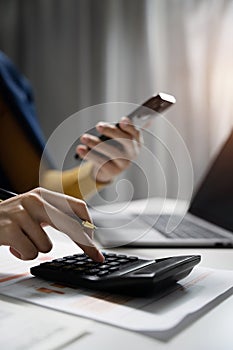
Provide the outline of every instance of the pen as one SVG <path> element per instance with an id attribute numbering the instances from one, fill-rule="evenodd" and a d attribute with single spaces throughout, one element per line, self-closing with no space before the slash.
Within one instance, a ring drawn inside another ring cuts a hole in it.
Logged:
<path id="1" fill-rule="evenodd" d="M 3 200 L 9 199 L 17 195 L 16 193 L 8 191 L 4 189 L 0 188 L 0 201 L 5 201 Z"/>
<path id="2" fill-rule="evenodd" d="M 13 192 L 0 188 L 0 202 L 11 198 L 17 196 L 17 194 Z M 96 229 L 96 226 L 92 223 L 84 219 L 81 219 L 80 217 L 81 223 L 81 225 L 86 228 L 93 229 L 93 230 Z M 77 219 L 77 217 L 74 218 Z"/>

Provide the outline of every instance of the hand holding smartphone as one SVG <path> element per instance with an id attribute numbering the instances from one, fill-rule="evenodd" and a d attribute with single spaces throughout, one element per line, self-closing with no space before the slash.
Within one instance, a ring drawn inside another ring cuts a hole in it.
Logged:
<path id="1" fill-rule="evenodd" d="M 169 94 L 161 92 L 151 97 L 130 113 L 130 114 L 126 116 L 131 120 L 137 125 L 139 124 L 145 127 L 149 121 L 155 117 L 164 113 L 167 109 L 173 105 L 176 101 L 175 97 Z M 110 138 L 104 135 L 100 135 L 99 138 L 101 141 L 105 141 L 110 140 Z M 80 159 L 77 153 L 75 156 L 76 159 Z M 120 128 L 120 124 L 118 123 L 115 125 L 119 128 Z"/>

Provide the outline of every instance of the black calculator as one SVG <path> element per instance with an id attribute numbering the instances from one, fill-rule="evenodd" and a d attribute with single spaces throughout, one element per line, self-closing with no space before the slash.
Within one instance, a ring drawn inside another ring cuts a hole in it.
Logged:
<path id="1" fill-rule="evenodd" d="M 103 263 L 95 262 L 85 254 L 76 254 L 53 260 L 50 262 L 45 262 L 37 266 L 31 268 L 31 273 L 35 276 L 51 281 L 60 283 L 67 286 L 74 287 L 81 287 L 108 291 L 138 294 L 161 290 L 177 282 L 187 276 L 192 270 L 194 266 L 200 262 L 201 258 L 199 255 L 177 256 L 151 260 L 139 258 L 138 256 L 126 255 L 113 253 L 103 252 L 105 259 Z"/>

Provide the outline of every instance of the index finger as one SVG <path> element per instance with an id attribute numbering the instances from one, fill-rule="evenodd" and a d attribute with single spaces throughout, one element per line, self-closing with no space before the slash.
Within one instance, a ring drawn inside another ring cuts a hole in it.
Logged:
<path id="1" fill-rule="evenodd" d="M 47 202 L 35 194 L 31 194 L 31 196 L 23 198 L 22 204 L 27 210 L 34 219 L 38 222 L 44 222 L 61 231 L 68 235 L 73 241 L 83 249 L 86 254 L 90 256 L 94 260 L 100 262 L 105 261 L 103 256 L 96 246 L 93 241 L 84 230 L 82 225 L 80 225 L 78 221 L 73 218 L 60 210 L 56 207 Z"/>
<path id="2" fill-rule="evenodd" d="M 89 214 L 86 204 L 83 200 L 78 199 L 64 194 L 55 192 L 42 188 L 37 188 L 34 192 L 39 192 L 42 197 L 48 202 L 63 212 L 64 212 L 71 216 L 80 222 L 87 221 L 87 222 L 92 224 L 93 222 Z M 94 228 L 87 228 L 87 226 L 85 226 L 85 232 L 92 238 L 93 238 Z"/>
<path id="3" fill-rule="evenodd" d="M 33 192 L 34 192 L 40 196 L 46 201 L 63 212 L 64 212 L 70 215 L 74 215 L 75 214 L 80 218 L 84 220 L 88 221 L 92 223 L 92 220 L 89 214 L 86 204 L 83 200 L 79 199 L 66 195 L 62 193 L 55 192 L 42 188 L 38 188 L 32 191 Z"/>
<path id="4" fill-rule="evenodd" d="M 141 141 L 141 135 L 140 131 L 133 123 L 129 118 L 125 117 L 123 117 L 120 121 L 119 123 L 120 127 L 122 130 L 130 135 L 140 143 Z"/>

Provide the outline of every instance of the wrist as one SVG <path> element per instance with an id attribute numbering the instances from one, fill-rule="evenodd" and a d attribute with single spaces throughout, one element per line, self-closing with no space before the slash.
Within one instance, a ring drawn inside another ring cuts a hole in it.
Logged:
<path id="1" fill-rule="evenodd" d="M 101 172 L 101 168 L 98 167 L 98 168 L 93 164 L 91 172 L 91 176 L 92 178 L 97 184 L 102 185 L 104 186 L 109 184 L 113 182 L 113 176 L 106 175 L 105 173 Z"/>

